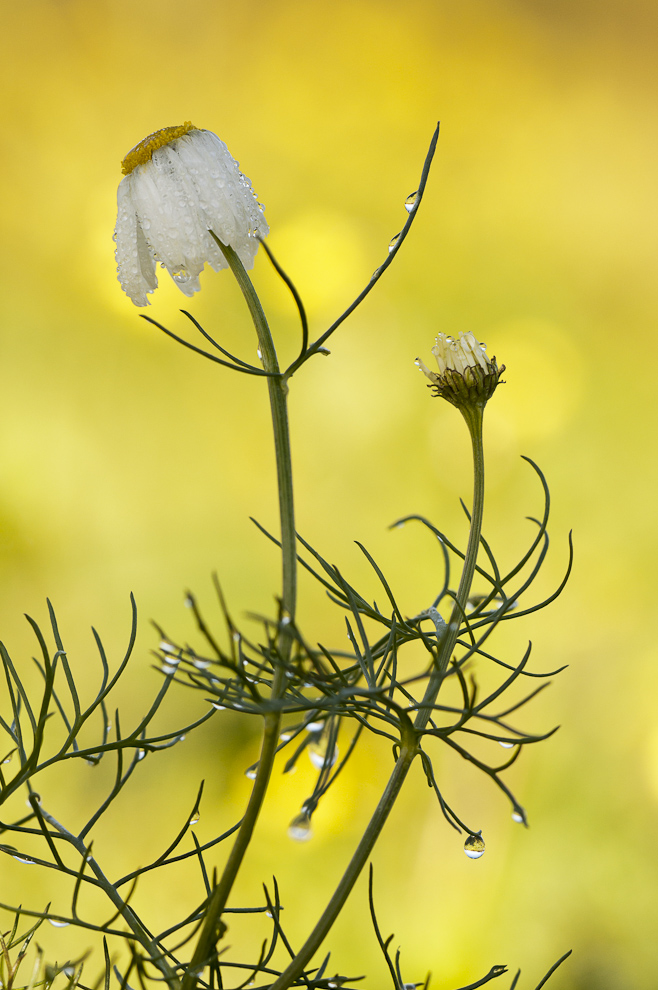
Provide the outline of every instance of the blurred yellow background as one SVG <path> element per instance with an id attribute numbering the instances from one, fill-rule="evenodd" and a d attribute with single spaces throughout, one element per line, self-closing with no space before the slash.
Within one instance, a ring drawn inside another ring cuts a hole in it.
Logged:
<path id="1" fill-rule="evenodd" d="M 536 671 L 571 665 L 517 721 L 530 732 L 563 725 L 555 738 L 527 750 L 509 778 L 529 815 L 529 831 L 512 824 L 505 800 L 466 766 L 436 759 L 447 799 L 485 832 L 487 855 L 469 862 L 417 770 L 374 855 L 380 924 L 402 947 L 405 978 L 448 988 L 475 980 L 497 962 L 522 967 L 529 988 L 568 947 L 575 953 L 554 981 L 556 988 L 654 988 L 657 968 L 658 652 L 655 641 L 656 451 L 656 6 L 648 0 L 443 0 L 225 3 L 206 0 L 28 0 L 2 8 L 3 173 L 0 467 L 1 637 L 23 668 L 34 649 L 23 611 L 46 623 L 45 596 L 52 597 L 73 663 L 91 692 L 95 679 L 92 621 L 116 661 L 127 639 L 131 589 L 142 616 L 138 649 L 126 691 L 127 721 L 159 685 L 148 653 L 158 642 L 147 621 L 153 617 L 184 639 L 190 626 L 182 594 L 190 586 L 213 614 L 210 573 L 217 569 L 235 615 L 272 609 L 279 582 L 277 556 L 247 518 L 277 526 L 267 398 L 261 382 L 233 375 L 184 351 L 142 320 L 115 280 L 112 238 L 120 160 L 147 132 L 188 119 L 221 135 L 265 204 L 272 248 L 303 292 L 317 336 L 365 284 L 405 219 L 404 198 L 414 190 L 436 119 L 443 128 L 425 200 L 404 248 L 371 297 L 291 386 L 299 529 L 348 575 L 377 591 L 352 540 L 362 540 L 383 566 L 409 615 L 430 604 L 441 572 L 436 547 L 420 530 L 385 528 L 400 515 L 420 511 L 463 542 L 466 529 L 457 498 L 470 496 L 468 436 L 455 410 L 430 398 L 413 360 L 428 357 L 435 333 L 473 330 L 508 369 L 486 414 L 489 488 L 484 533 L 508 562 L 532 531 L 524 516 L 540 512 L 540 492 L 520 454 L 535 458 L 549 479 L 554 500 L 553 549 L 540 586 L 550 591 L 565 567 L 567 530 L 575 531 L 576 568 L 563 598 L 507 635 L 517 657 L 531 637 Z M 298 946 L 339 876 L 390 768 L 389 748 L 367 740 L 358 759 L 316 814 L 314 840 L 298 847 L 284 833 L 311 786 L 310 765 L 291 780 L 278 774 L 237 899 L 258 903 L 261 882 L 278 875 L 290 937 Z M 193 803 L 198 779 L 208 780 L 199 833 L 202 841 L 236 821 L 249 789 L 241 771 L 257 758 L 257 729 L 217 715 L 195 740 L 144 761 L 95 854 L 114 872 L 127 872 L 167 842 Z M 256 356 L 253 330 L 229 274 L 206 273 L 191 306 L 165 274 L 147 313 L 183 333 L 182 305 L 247 360 Z M 387 979 L 366 914 L 366 890 L 361 882 L 326 947 L 336 952 L 330 971 L 369 975 L 368 987 Z M 110 779 L 86 766 L 43 782 L 43 803 L 74 826 Z M 140 894 L 155 927 L 202 896 L 197 874 L 173 871 Z M 299 345 L 296 316 L 261 252 L 253 274 L 285 358 Z M 309 639 L 343 643 L 343 621 L 304 580 L 300 618 Z M 0 900 L 41 906 L 53 883 L 2 857 Z M 88 936 L 42 928 L 39 941 L 59 960 Z M 194 717 L 203 702 L 180 689 L 172 704 Z M 248 945 L 246 923 L 234 923 L 229 942 Z M 102 967 L 98 950 L 89 964 L 89 979 Z"/>

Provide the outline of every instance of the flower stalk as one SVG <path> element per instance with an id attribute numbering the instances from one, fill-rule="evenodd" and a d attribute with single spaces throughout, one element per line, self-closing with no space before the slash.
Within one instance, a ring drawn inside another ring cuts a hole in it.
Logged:
<path id="1" fill-rule="evenodd" d="M 457 594 L 447 629 L 441 638 L 428 684 L 413 725 L 409 722 L 402 737 L 400 753 L 384 791 L 367 827 L 332 897 L 308 938 L 281 976 L 271 984 L 270 990 L 285 990 L 298 980 L 331 929 L 366 863 L 399 794 L 414 759 L 419 752 L 418 741 L 432 714 L 458 634 L 468 599 L 475 571 L 482 527 L 484 500 L 484 463 L 482 434 L 484 403 L 459 407 L 470 433 L 472 443 L 474 474 L 474 489 L 469 538 Z"/>
<path id="2" fill-rule="evenodd" d="M 182 990 L 191 990 L 201 969 L 207 964 L 223 931 L 222 915 L 250 842 L 268 787 L 276 752 L 281 723 L 281 713 L 278 705 L 285 687 L 285 666 L 289 660 L 292 642 L 290 627 L 295 618 L 297 590 L 297 567 L 292 470 L 287 404 L 287 385 L 282 378 L 272 337 L 261 303 L 237 253 L 210 231 L 211 235 L 227 260 L 247 303 L 257 333 L 262 363 L 267 374 L 274 438 L 278 488 L 282 555 L 282 621 L 277 645 L 280 661 L 274 673 L 270 698 L 272 709 L 265 714 L 261 752 L 250 798 L 233 846 L 220 879 L 209 899 L 204 921 L 192 959 L 182 982 Z"/>

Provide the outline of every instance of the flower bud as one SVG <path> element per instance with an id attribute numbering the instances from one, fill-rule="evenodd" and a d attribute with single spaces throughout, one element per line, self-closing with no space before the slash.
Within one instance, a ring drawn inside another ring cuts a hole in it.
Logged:
<path id="1" fill-rule="evenodd" d="M 435 394 L 444 398 L 459 408 L 478 406 L 482 409 L 497 387 L 505 366 L 498 367 L 496 359 L 487 357 L 485 344 L 479 343 L 472 332 L 459 333 L 459 339 L 440 333 L 432 350 L 438 365 L 438 373 L 427 368 L 420 358 L 416 358 L 416 364 L 431 382 L 430 387 L 436 390 Z"/>

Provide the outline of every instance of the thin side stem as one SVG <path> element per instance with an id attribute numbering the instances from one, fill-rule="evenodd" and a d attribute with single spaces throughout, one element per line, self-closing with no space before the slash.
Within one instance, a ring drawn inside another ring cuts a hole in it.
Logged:
<path id="1" fill-rule="evenodd" d="M 300 977 L 327 935 L 345 903 L 379 836 L 398 795 L 417 752 L 418 732 L 425 728 L 437 698 L 458 634 L 474 575 L 481 533 L 484 498 L 484 466 L 482 436 L 483 408 L 462 410 L 468 426 L 472 441 L 474 468 L 474 495 L 468 544 L 458 591 L 448 627 L 439 645 L 435 667 L 413 726 L 402 739 L 401 751 L 383 794 L 343 876 L 323 913 L 306 941 L 284 972 L 268 990 L 285 990 Z"/>
<path id="2" fill-rule="evenodd" d="M 178 979 L 174 971 L 169 965 L 165 957 L 164 952 L 150 935 L 134 912 L 118 893 L 115 887 L 108 879 L 97 862 L 90 853 L 89 848 L 82 839 L 72 833 L 42 808 L 41 813 L 44 819 L 65 838 L 77 851 L 88 865 L 104 892 L 116 908 L 138 941 L 146 951 L 153 965 L 159 970 L 167 984 L 174 990 L 178 985 Z"/>
<path id="3" fill-rule="evenodd" d="M 223 243 L 210 231 L 223 253 L 244 295 L 257 333 L 261 357 L 265 371 L 269 373 L 268 385 L 274 436 L 280 516 L 282 557 L 282 620 L 287 620 L 278 638 L 277 648 L 282 662 L 275 669 L 270 700 L 274 708 L 264 716 L 264 731 L 259 764 L 246 811 L 221 877 L 208 902 L 205 918 L 193 956 L 182 982 L 182 990 L 191 990 L 203 968 L 211 958 L 215 946 L 223 931 L 221 917 L 247 850 L 266 794 L 277 748 L 281 717 L 277 704 L 285 688 L 285 667 L 290 655 L 292 639 L 286 627 L 292 624 L 295 616 L 297 588 L 297 567 L 291 455 L 287 407 L 287 386 L 282 378 L 271 333 L 259 299 L 241 261 L 232 248 Z"/>

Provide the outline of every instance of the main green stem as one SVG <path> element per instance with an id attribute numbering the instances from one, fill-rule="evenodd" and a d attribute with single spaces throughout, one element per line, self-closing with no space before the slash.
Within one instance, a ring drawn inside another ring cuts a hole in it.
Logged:
<path id="1" fill-rule="evenodd" d="M 282 618 L 292 623 L 295 617 L 297 589 L 296 567 L 297 563 L 291 456 L 287 407 L 287 386 L 281 375 L 272 337 L 262 306 L 241 261 L 232 249 L 215 238 L 237 281 L 248 305 L 256 329 L 263 368 L 269 373 L 268 384 L 274 436 L 279 502 L 282 556 Z M 183 990 L 192 990 L 201 971 L 211 958 L 216 944 L 222 933 L 221 917 L 250 842 L 268 787 L 279 737 L 281 716 L 278 704 L 285 687 L 285 665 L 289 659 L 292 643 L 291 635 L 284 625 L 279 635 L 277 647 L 281 661 L 275 668 L 270 699 L 273 708 L 264 717 L 263 739 L 256 777 L 244 817 L 218 884 L 213 890 L 207 905 L 204 921 L 194 953 L 181 985 Z"/>
<path id="2" fill-rule="evenodd" d="M 431 716 L 457 637 L 468 599 L 475 570 L 482 525 L 484 498 L 484 465 L 482 435 L 483 407 L 471 407 L 461 410 L 467 423 L 472 441 L 474 469 L 474 493 L 469 538 L 460 583 L 448 626 L 441 640 L 431 676 L 413 726 L 402 739 L 400 753 L 385 789 L 366 829 L 332 897 L 309 937 L 281 976 L 271 984 L 269 990 L 286 990 L 300 977 L 322 943 L 342 909 L 378 838 L 399 793 L 418 750 L 419 733 L 424 729 Z"/>

